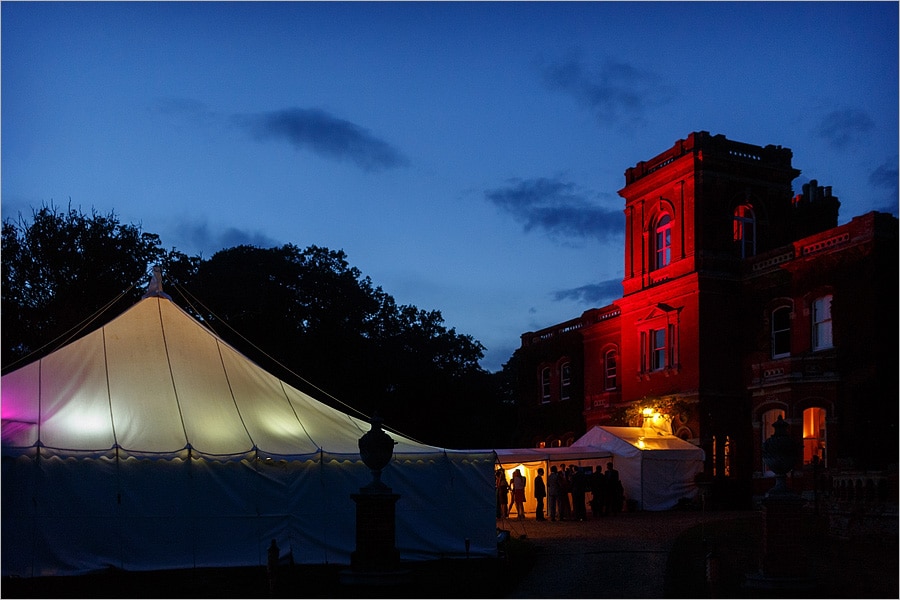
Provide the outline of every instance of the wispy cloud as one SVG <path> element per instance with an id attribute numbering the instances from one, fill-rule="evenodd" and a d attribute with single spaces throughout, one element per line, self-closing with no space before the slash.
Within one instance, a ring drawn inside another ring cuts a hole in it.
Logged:
<path id="1" fill-rule="evenodd" d="M 549 88 L 567 93 L 592 112 L 602 125 L 630 125 L 642 122 L 647 111 L 654 107 L 667 104 L 675 95 L 674 87 L 666 84 L 658 75 L 638 68 L 628 63 L 607 58 L 595 69 L 590 68 L 574 53 L 570 57 L 542 66 L 542 76 Z"/>
<path id="2" fill-rule="evenodd" d="M 869 174 L 869 183 L 874 187 L 888 191 L 881 207 L 876 207 L 877 210 L 896 215 L 898 214 L 898 195 L 900 195 L 900 179 L 898 179 L 898 166 L 896 156 L 894 159 L 881 164 Z"/>
<path id="3" fill-rule="evenodd" d="M 204 254 L 212 254 L 221 250 L 242 245 L 248 245 L 263 248 L 281 247 L 282 243 L 258 231 L 243 230 L 231 226 L 220 230 L 211 230 L 208 224 L 204 222 L 182 222 L 175 227 L 175 237 L 183 242 L 186 247 L 199 249 Z M 184 251 L 189 254 L 196 254 L 194 250 Z"/>
<path id="4" fill-rule="evenodd" d="M 815 135 L 823 139 L 833 147 L 841 149 L 860 141 L 867 134 L 875 129 L 875 123 L 871 116 L 864 110 L 849 108 L 833 111 L 823 116 L 815 130 Z"/>
<path id="5" fill-rule="evenodd" d="M 869 182 L 874 186 L 882 188 L 896 190 L 898 186 L 898 167 L 896 161 L 889 161 L 880 165 L 869 174 Z"/>
<path id="6" fill-rule="evenodd" d="M 249 115 L 235 115 L 234 122 L 247 129 L 260 140 L 284 140 L 299 149 L 306 149 L 327 158 L 350 161 L 366 171 L 375 171 L 405 166 L 408 162 L 401 152 L 359 125 L 332 115 L 320 109 L 292 108 Z"/>
<path id="7" fill-rule="evenodd" d="M 592 305 L 601 306 L 607 304 L 621 298 L 622 294 L 622 284 L 621 279 L 614 279 L 570 289 L 556 291 L 553 295 L 555 301 L 572 300 Z"/>
<path id="8" fill-rule="evenodd" d="M 376 171 L 406 166 L 410 162 L 400 151 L 359 125 L 316 108 L 293 108 L 250 114 L 223 115 L 212 110 L 204 103 L 188 98 L 162 98 L 151 108 L 158 113 L 170 117 L 175 117 L 198 126 L 223 125 L 235 125 L 259 140 L 285 141 L 299 149 L 305 149 L 327 159 L 351 162 L 366 171 Z"/>
<path id="9" fill-rule="evenodd" d="M 574 184 L 555 178 L 537 178 L 528 180 L 514 179 L 509 181 L 506 187 L 485 191 L 486 198 L 524 224 L 525 232 L 537 229 L 544 230 L 555 238 L 592 238 L 607 240 L 612 236 L 621 236 L 624 226 L 624 218 L 620 210 L 609 210 L 599 206 L 597 199 L 577 190 Z"/>

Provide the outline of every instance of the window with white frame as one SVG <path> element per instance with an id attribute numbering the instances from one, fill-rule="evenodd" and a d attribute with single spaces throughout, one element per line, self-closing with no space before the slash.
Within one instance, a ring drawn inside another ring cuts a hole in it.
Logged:
<path id="1" fill-rule="evenodd" d="M 733 227 L 733 238 L 741 258 L 747 258 L 756 255 L 756 228 L 755 217 L 751 206 L 746 204 L 737 207 L 734 212 Z"/>
<path id="2" fill-rule="evenodd" d="M 561 365 L 560 370 L 560 396 L 562 400 L 568 400 L 571 396 L 571 364 L 567 362 Z"/>
<path id="3" fill-rule="evenodd" d="M 831 294 L 815 299 L 812 304 L 812 347 L 814 351 L 833 347 L 832 332 L 832 318 L 831 314 L 832 298 Z"/>
<path id="4" fill-rule="evenodd" d="M 617 388 L 617 353 L 615 349 L 607 351 L 604 358 L 604 390 L 613 390 Z"/>
<path id="5" fill-rule="evenodd" d="M 779 307 L 772 311 L 771 320 L 771 352 L 772 358 L 778 358 L 790 356 L 791 321 L 791 311 L 790 307 Z"/>
<path id="6" fill-rule="evenodd" d="M 551 396 L 551 373 L 549 367 L 542 368 L 541 375 L 542 399 L 542 403 L 546 403 L 550 402 Z"/>
<path id="7" fill-rule="evenodd" d="M 677 362 L 675 340 L 675 324 L 663 324 L 659 327 L 649 329 L 640 333 L 641 357 L 642 371 L 656 371 L 674 367 Z"/>
<path id="8" fill-rule="evenodd" d="M 653 266 L 657 269 L 667 266 L 671 263 L 671 242 L 672 220 L 669 214 L 663 214 L 658 220 L 655 228 L 654 245 L 654 261 Z"/>

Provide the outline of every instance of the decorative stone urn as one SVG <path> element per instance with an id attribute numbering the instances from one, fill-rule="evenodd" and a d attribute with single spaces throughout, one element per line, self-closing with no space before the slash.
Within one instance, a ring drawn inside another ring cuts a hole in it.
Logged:
<path id="1" fill-rule="evenodd" d="M 799 449 L 797 442 L 787 433 L 788 425 L 780 415 L 773 425 L 775 433 L 763 442 L 762 453 L 764 462 L 775 474 L 776 484 L 767 494 L 785 494 L 789 492 L 786 482 L 786 475 L 794 466 L 798 457 Z"/>
<path id="2" fill-rule="evenodd" d="M 362 489 L 368 493 L 390 493 L 391 489 L 380 480 L 381 472 L 390 462 L 393 452 L 393 448 L 396 443 L 381 427 L 383 420 L 375 414 L 371 421 L 372 428 L 358 440 L 358 445 L 361 459 L 371 471 L 373 476 L 373 481 Z"/>

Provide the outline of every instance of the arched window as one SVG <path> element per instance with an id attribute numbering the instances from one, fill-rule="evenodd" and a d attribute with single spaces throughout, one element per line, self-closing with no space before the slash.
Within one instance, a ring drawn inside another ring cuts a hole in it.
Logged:
<path id="1" fill-rule="evenodd" d="M 771 317 L 771 352 L 772 358 L 777 358 L 790 356 L 791 319 L 791 307 L 781 307 L 773 310 Z"/>
<path id="2" fill-rule="evenodd" d="M 617 387 L 617 353 L 615 349 L 613 349 L 606 352 L 604 359 L 604 390 L 615 390 Z"/>
<path id="3" fill-rule="evenodd" d="M 818 457 L 823 463 L 825 459 L 826 441 L 826 409 L 818 407 L 813 407 L 803 410 L 803 460 L 804 464 L 812 463 L 813 457 Z"/>
<path id="4" fill-rule="evenodd" d="M 568 400 L 571 396 L 571 364 L 568 362 L 564 362 L 560 368 L 560 398 L 563 400 Z"/>
<path id="5" fill-rule="evenodd" d="M 762 443 L 764 444 L 767 439 L 773 435 L 775 431 L 774 426 L 779 417 L 784 418 L 786 413 L 781 409 L 771 409 L 761 414 L 761 427 Z M 775 475 L 767 465 L 763 459 L 762 469 L 765 474 L 770 475 Z"/>
<path id="6" fill-rule="evenodd" d="M 832 332 L 832 319 L 831 315 L 832 295 L 829 294 L 814 300 L 812 304 L 812 347 L 814 351 L 833 347 Z"/>
<path id="7" fill-rule="evenodd" d="M 733 227 L 733 238 L 740 257 L 747 258 L 756 255 L 756 230 L 755 217 L 751 206 L 745 204 L 737 207 L 734 212 Z"/>
<path id="8" fill-rule="evenodd" d="M 551 394 L 551 374 L 549 366 L 542 369 L 541 375 L 542 397 L 542 403 L 550 402 Z"/>
<path id="9" fill-rule="evenodd" d="M 667 266 L 671 263 L 671 239 L 672 221 L 669 214 L 663 214 L 658 220 L 655 228 L 654 245 L 654 268 L 657 269 Z"/>

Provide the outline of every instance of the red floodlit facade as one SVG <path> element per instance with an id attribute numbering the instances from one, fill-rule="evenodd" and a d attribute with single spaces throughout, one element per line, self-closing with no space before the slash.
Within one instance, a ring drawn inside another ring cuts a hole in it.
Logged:
<path id="1" fill-rule="evenodd" d="M 762 441 L 773 433 L 771 425 L 781 414 L 803 451 L 803 463 L 828 468 L 886 468 L 897 464 L 898 302 L 898 220 L 890 214 L 871 212 L 838 227 L 839 198 L 813 180 L 796 196 L 790 183 L 801 173 L 791 165 L 792 151 L 778 146 L 755 146 L 696 131 L 660 155 L 625 170 L 625 187 L 618 192 L 625 202 L 624 295 L 610 306 L 586 310 L 580 317 L 525 335 L 517 355 L 524 444 L 564 446 L 594 425 L 640 424 L 641 408 L 651 408 L 669 416 L 673 433 L 702 447 L 707 455 L 706 474 L 714 480 L 720 497 L 738 504 L 752 497 L 755 481 L 766 475 L 761 455 Z"/>

